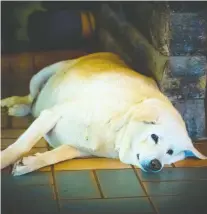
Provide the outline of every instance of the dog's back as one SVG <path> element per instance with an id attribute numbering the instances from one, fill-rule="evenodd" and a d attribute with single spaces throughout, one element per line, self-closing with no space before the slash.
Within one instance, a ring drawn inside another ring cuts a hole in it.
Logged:
<path id="1" fill-rule="evenodd" d="M 111 102 L 115 99 L 120 102 L 120 100 L 124 101 L 128 100 L 130 102 L 139 102 L 140 99 L 152 96 L 158 97 L 161 99 L 166 99 L 159 91 L 156 84 L 153 80 L 138 73 L 130 69 L 117 55 L 110 53 L 96 53 L 73 60 L 64 61 L 55 74 L 49 79 L 40 92 L 33 106 L 33 114 L 36 118 L 42 110 L 49 108 L 58 103 L 62 103 L 65 101 L 81 99 L 87 97 L 89 102 L 95 100 L 100 103 L 102 99 L 112 99 Z"/>

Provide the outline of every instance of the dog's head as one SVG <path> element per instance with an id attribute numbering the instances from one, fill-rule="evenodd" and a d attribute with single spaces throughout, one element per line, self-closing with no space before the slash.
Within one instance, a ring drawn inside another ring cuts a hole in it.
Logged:
<path id="1" fill-rule="evenodd" d="M 147 172 L 159 172 L 163 168 L 164 164 L 170 164 L 183 159 L 190 156 L 195 157 L 202 159 L 206 159 L 207 158 L 203 155 L 194 147 L 192 142 L 188 135 L 185 124 L 182 118 L 175 108 L 169 103 L 158 101 L 160 100 L 150 100 L 142 102 L 135 107 L 128 115 L 125 119 L 124 132 L 120 149 L 119 157 L 122 162 L 135 165 L 139 167 L 143 170 Z"/>

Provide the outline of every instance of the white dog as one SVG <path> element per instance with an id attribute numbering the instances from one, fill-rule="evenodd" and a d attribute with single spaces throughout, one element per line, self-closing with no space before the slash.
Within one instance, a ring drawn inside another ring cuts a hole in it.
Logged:
<path id="1" fill-rule="evenodd" d="M 2 100 L 1 107 L 8 107 L 9 115 L 18 116 L 24 116 L 31 113 L 36 119 L 26 131 L 18 138 L 16 142 L 1 152 L 1 169 L 18 161 L 14 166 L 13 171 L 13 175 L 21 175 L 38 169 L 42 167 L 60 162 L 69 159 L 87 156 L 95 156 L 113 158 L 119 158 L 123 163 L 135 165 L 148 172 L 157 172 L 161 170 L 165 164 L 169 164 L 181 160 L 190 155 L 203 159 L 207 158 L 195 149 L 187 133 L 184 121 L 168 99 L 160 92 L 155 82 L 151 79 L 139 74 L 132 70 L 117 56 L 111 53 L 96 53 L 76 59 L 59 62 L 43 69 L 33 77 L 30 83 L 30 95 L 23 97 L 12 97 Z M 43 136 L 54 149 L 50 151 L 32 156 L 21 158 L 23 154 L 29 151 Z"/>

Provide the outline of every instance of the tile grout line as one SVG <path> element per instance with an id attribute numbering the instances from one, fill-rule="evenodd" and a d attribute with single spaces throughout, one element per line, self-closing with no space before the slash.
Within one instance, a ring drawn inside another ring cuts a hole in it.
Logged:
<path id="1" fill-rule="evenodd" d="M 66 201 L 71 201 L 86 200 L 104 200 L 102 199 L 106 200 L 110 200 L 113 199 L 111 200 L 126 199 L 132 199 L 136 198 L 134 199 L 145 198 L 149 198 L 146 196 L 129 196 L 125 197 L 127 196 L 123 196 L 121 197 L 111 197 L 99 198 L 93 197 L 95 198 L 69 198 L 71 199 L 65 198 L 60 199 Z"/>
<path id="2" fill-rule="evenodd" d="M 175 180 L 177 179 L 169 180 L 143 180 L 142 182 L 146 183 L 150 183 L 165 182 L 169 182 L 167 183 L 174 182 L 191 182 L 206 181 L 207 179 L 205 178 L 203 179 L 188 179 L 190 180 L 184 179 L 179 179 Z"/>
<path id="3" fill-rule="evenodd" d="M 133 167 L 135 166 L 132 166 L 133 172 L 134 170 L 135 175 L 137 178 L 141 186 L 149 201 L 151 206 L 156 214 L 160 214 L 159 213 L 156 207 L 153 203 L 144 186 L 135 168 Z"/>
<path id="4" fill-rule="evenodd" d="M 58 192 L 57 184 L 56 180 L 55 173 L 54 165 L 49 166 L 51 167 L 51 171 L 53 182 L 55 197 L 55 199 L 57 206 L 57 210 L 59 214 L 60 212 L 60 208 L 61 210 L 60 204 L 60 200 Z M 51 149 L 48 143 L 47 142 L 46 147 L 48 150 L 49 152 Z"/>
<path id="5" fill-rule="evenodd" d="M 55 197 L 56 201 L 57 207 L 58 209 L 59 214 L 60 212 L 60 200 L 58 192 L 56 180 L 55 175 L 54 165 L 51 166 L 51 170 L 53 181 L 54 191 L 56 198 Z"/>
<path id="6" fill-rule="evenodd" d="M 98 177 L 96 173 L 96 170 L 92 170 L 96 183 L 97 186 L 101 196 L 101 199 L 104 199 L 105 198 L 100 184 Z"/>

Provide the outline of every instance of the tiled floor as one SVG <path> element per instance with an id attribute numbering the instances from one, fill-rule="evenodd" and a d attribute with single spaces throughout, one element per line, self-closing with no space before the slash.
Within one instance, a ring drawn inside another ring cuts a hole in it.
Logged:
<path id="1" fill-rule="evenodd" d="M 124 213 L 128 214 L 133 213 L 139 214 L 143 213 L 154 214 L 175 214 L 195 213 L 202 214 L 207 213 L 206 199 L 207 197 L 207 161 L 196 160 L 192 160 L 181 161 L 171 166 L 166 166 L 162 172 L 155 174 L 148 174 L 143 172 L 139 169 L 129 165 L 122 164 L 117 160 L 113 160 L 102 158 L 89 158 L 85 159 L 77 159 L 63 162 L 20 177 L 14 177 L 10 174 L 11 166 L 2 171 L 2 214 L 34 214 L 58 214 L 75 213 L 73 214 L 92 213 Z M 28 126 L 31 121 L 31 118 L 9 118 L 2 112 L 2 118 L 1 149 L 5 148 L 15 140 Z M 30 153 L 43 152 L 48 150 L 46 142 L 42 139 L 32 150 Z M 207 155 L 207 142 L 200 142 L 195 145 L 203 153 Z"/>

